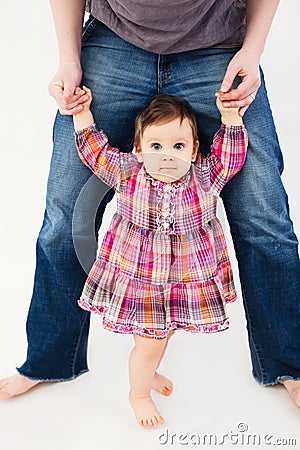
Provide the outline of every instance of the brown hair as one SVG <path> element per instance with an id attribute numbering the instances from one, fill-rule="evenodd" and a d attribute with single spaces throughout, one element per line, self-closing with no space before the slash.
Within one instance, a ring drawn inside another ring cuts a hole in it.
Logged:
<path id="1" fill-rule="evenodd" d="M 198 140 L 197 133 L 197 124 L 195 114 L 189 102 L 182 98 L 174 95 L 164 94 L 153 96 L 146 106 L 140 112 L 137 116 L 135 122 L 135 131 L 134 146 L 139 147 L 141 138 L 146 127 L 150 125 L 167 123 L 179 117 L 181 123 L 186 118 L 188 119 L 192 130 L 194 142 Z"/>

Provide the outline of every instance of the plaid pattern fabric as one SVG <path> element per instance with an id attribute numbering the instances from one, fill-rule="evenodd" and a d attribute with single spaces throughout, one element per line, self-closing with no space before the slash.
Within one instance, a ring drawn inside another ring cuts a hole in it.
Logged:
<path id="1" fill-rule="evenodd" d="M 183 329 L 194 332 L 213 332 L 227 329 L 229 323 L 225 308 L 226 303 L 234 301 L 236 297 L 231 267 L 222 227 L 216 216 L 217 196 L 226 182 L 242 167 L 246 155 L 247 135 L 244 127 L 230 127 L 222 125 L 214 138 L 210 154 L 204 159 L 200 154 L 186 176 L 170 185 L 153 179 L 132 153 L 122 153 L 110 146 L 105 133 L 94 125 L 75 133 L 80 158 L 92 171 L 117 192 L 117 209 L 99 250 L 98 257 L 91 270 L 78 303 L 83 309 L 103 315 L 103 326 L 107 329 L 121 333 L 136 333 L 144 337 L 164 338 L 170 329 Z M 159 193 L 174 205 L 174 217 L 167 232 L 158 231 L 157 218 L 159 213 L 157 199 Z"/>
<path id="2" fill-rule="evenodd" d="M 244 163 L 246 155 L 246 150 L 248 143 L 248 139 L 246 129 L 242 126 L 226 126 L 222 124 L 221 128 L 218 130 L 213 139 L 213 143 L 211 147 L 211 151 L 205 159 L 200 154 L 195 162 L 196 170 L 200 178 L 203 190 L 212 192 L 215 195 L 219 195 L 222 189 L 225 185 L 241 168 Z"/>

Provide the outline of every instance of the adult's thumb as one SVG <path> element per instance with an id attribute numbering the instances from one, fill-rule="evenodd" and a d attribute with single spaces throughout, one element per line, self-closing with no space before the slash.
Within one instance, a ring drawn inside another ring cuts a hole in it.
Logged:
<path id="1" fill-rule="evenodd" d="M 63 98 L 66 99 L 67 99 L 73 96 L 75 88 L 75 87 L 70 86 L 72 85 L 65 84 L 63 90 Z"/>
<path id="2" fill-rule="evenodd" d="M 223 80 L 221 84 L 220 91 L 223 92 L 228 92 L 231 88 L 236 75 L 235 71 L 229 67 L 228 67 Z"/>

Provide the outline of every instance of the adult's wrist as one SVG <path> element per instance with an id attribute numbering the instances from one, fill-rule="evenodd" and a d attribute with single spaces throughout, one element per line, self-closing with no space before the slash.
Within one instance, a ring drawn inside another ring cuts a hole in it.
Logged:
<path id="1" fill-rule="evenodd" d="M 73 59 L 71 58 L 69 59 L 65 57 L 64 58 L 60 58 L 59 63 L 59 69 L 66 68 L 66 67 L 70 68 L 71 67 L 76 68 L 80 68 L 81 71 L 81 62 L 79 58 L 78 59 L 74 58 Z"/>
<path id="2" fill-rule="evenodd" d="M 264 46 L 260 43 L 251 42 L 250 38 L 248 42 L 248 40 L 245 40 L 241 48 L 241 52 L 242 51 L 246 54 L 252 58 L 257 60 L 258 64 L 259 63 L 264 50 Z"/>

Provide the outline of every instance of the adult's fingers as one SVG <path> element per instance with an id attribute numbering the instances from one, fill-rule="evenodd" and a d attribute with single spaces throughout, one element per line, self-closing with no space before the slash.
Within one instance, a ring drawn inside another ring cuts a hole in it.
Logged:
<path id="1" fill-rule="evenodd" d="M 225 75 L 221 84 L 220 91 L 224 93 L 230 91 L 231 87 L 236 76 L 239 70 L 239 68 L 234 65 L 230 63 L 227 68 Z"/>
<path id="2" fill-rule="evenodd" d="M 69 82 L 67 79 L 64 84 L 63 91 L 62 100 L 65 105 L 69 107 L 70 105 L 76 101 L 76 97 L 77 87 L 74 83 L 75 82 Z"/>
<path id="3" fill-rule="evenodd" d="M 255 101 L 255 99 L 257 92 L 251 92 L 247 97 L 247 104 L 240 108 L 239 113 L 239 114 L 242 118 L 244 114 L 253 101 Z M 251 101 L 250 99 L 251 97 Z"/>
<path id="4" fill-rule="evenodd" d="M 256 92 L 253 92 L 245 97 L 245 98 L 241 100 L 229 101 L 231 102 L 226 101 L 222 101 L 223 106 L 226 108 L 226 107 L 235 108 L 239 108 L 239 115 L 242 117 L 247 109 L 255 100 Z M 221 97 L 222 96 L 218 97 L 221 98 Z"/>
<path id="5" fill-rule="evenodd" d="M 60 114 L 65 115 L 72 115 L 77 113 L 83 109 L 83 107 L 80 103 L 80 105 L 78 105 L 71 109 L 67 110 L 62 108 L 58 108 L 60 113 Z"/>
<path id="6" fill-rule="evenodd" d="M 62 82 L 54 82 L 56 81 L 49 83 L 48 88 L 49 93 L 59 104 L 69 105 L 73 102 L 75 102 L 80 96 L 84 95 L 85 92 L 81 89 L 77 87 L 74 88 L 74 89 L 64 85 Z"/>
<path id="7" fill-rule="evenodd" d="M 65 114 L 71 115 L 76 112 L 80 111 L 82 109 L 81 104 L 85 101 L 84 98 L 85 93 L 81 88 L 77 88 L 73 91 L 76 93 L 71 94 L 70 88 L 66 93 L 63 85 L 59 82 L 52 82 L 48 88 L 50 94 L 55 100 L 62 115 L 67 115 Z"/>
<path id="8" fill-rule="evenodd" d="M 51 96 L 57 101 L 58 99 L 62 98 L 63 92 L 63 84 L 58 82 L 51 82 L 48 86 L 48 91 Z"/>
<path id="9" fill-rule="evenodd" d="M 256 77 L 245 76 L 242 80 L 242 81 L 236 88 L 231 90 L 231 91 L 225 93 L 221 92 L 219 92 L 219 96 L 222 101 L 231 101 L 229 102 L 239 101 L 244 99 L 252 93 L 256 93 L 260 86 L 260 78 L 255 76 Z"/>
<path id="10" fill-rule="evenodd" d="M 88 98 L 89 97 L 85 96 L 85 92 L 81 94 L 75 95 L 72 97 L 72 101 L 68 101 L 68 103 L 65 102 L 63 96 L 63 101 L 58 105 L 59 107 L 60 108 L 65 110 L 68 111 L 73 109 L 86 101 Z"/>

